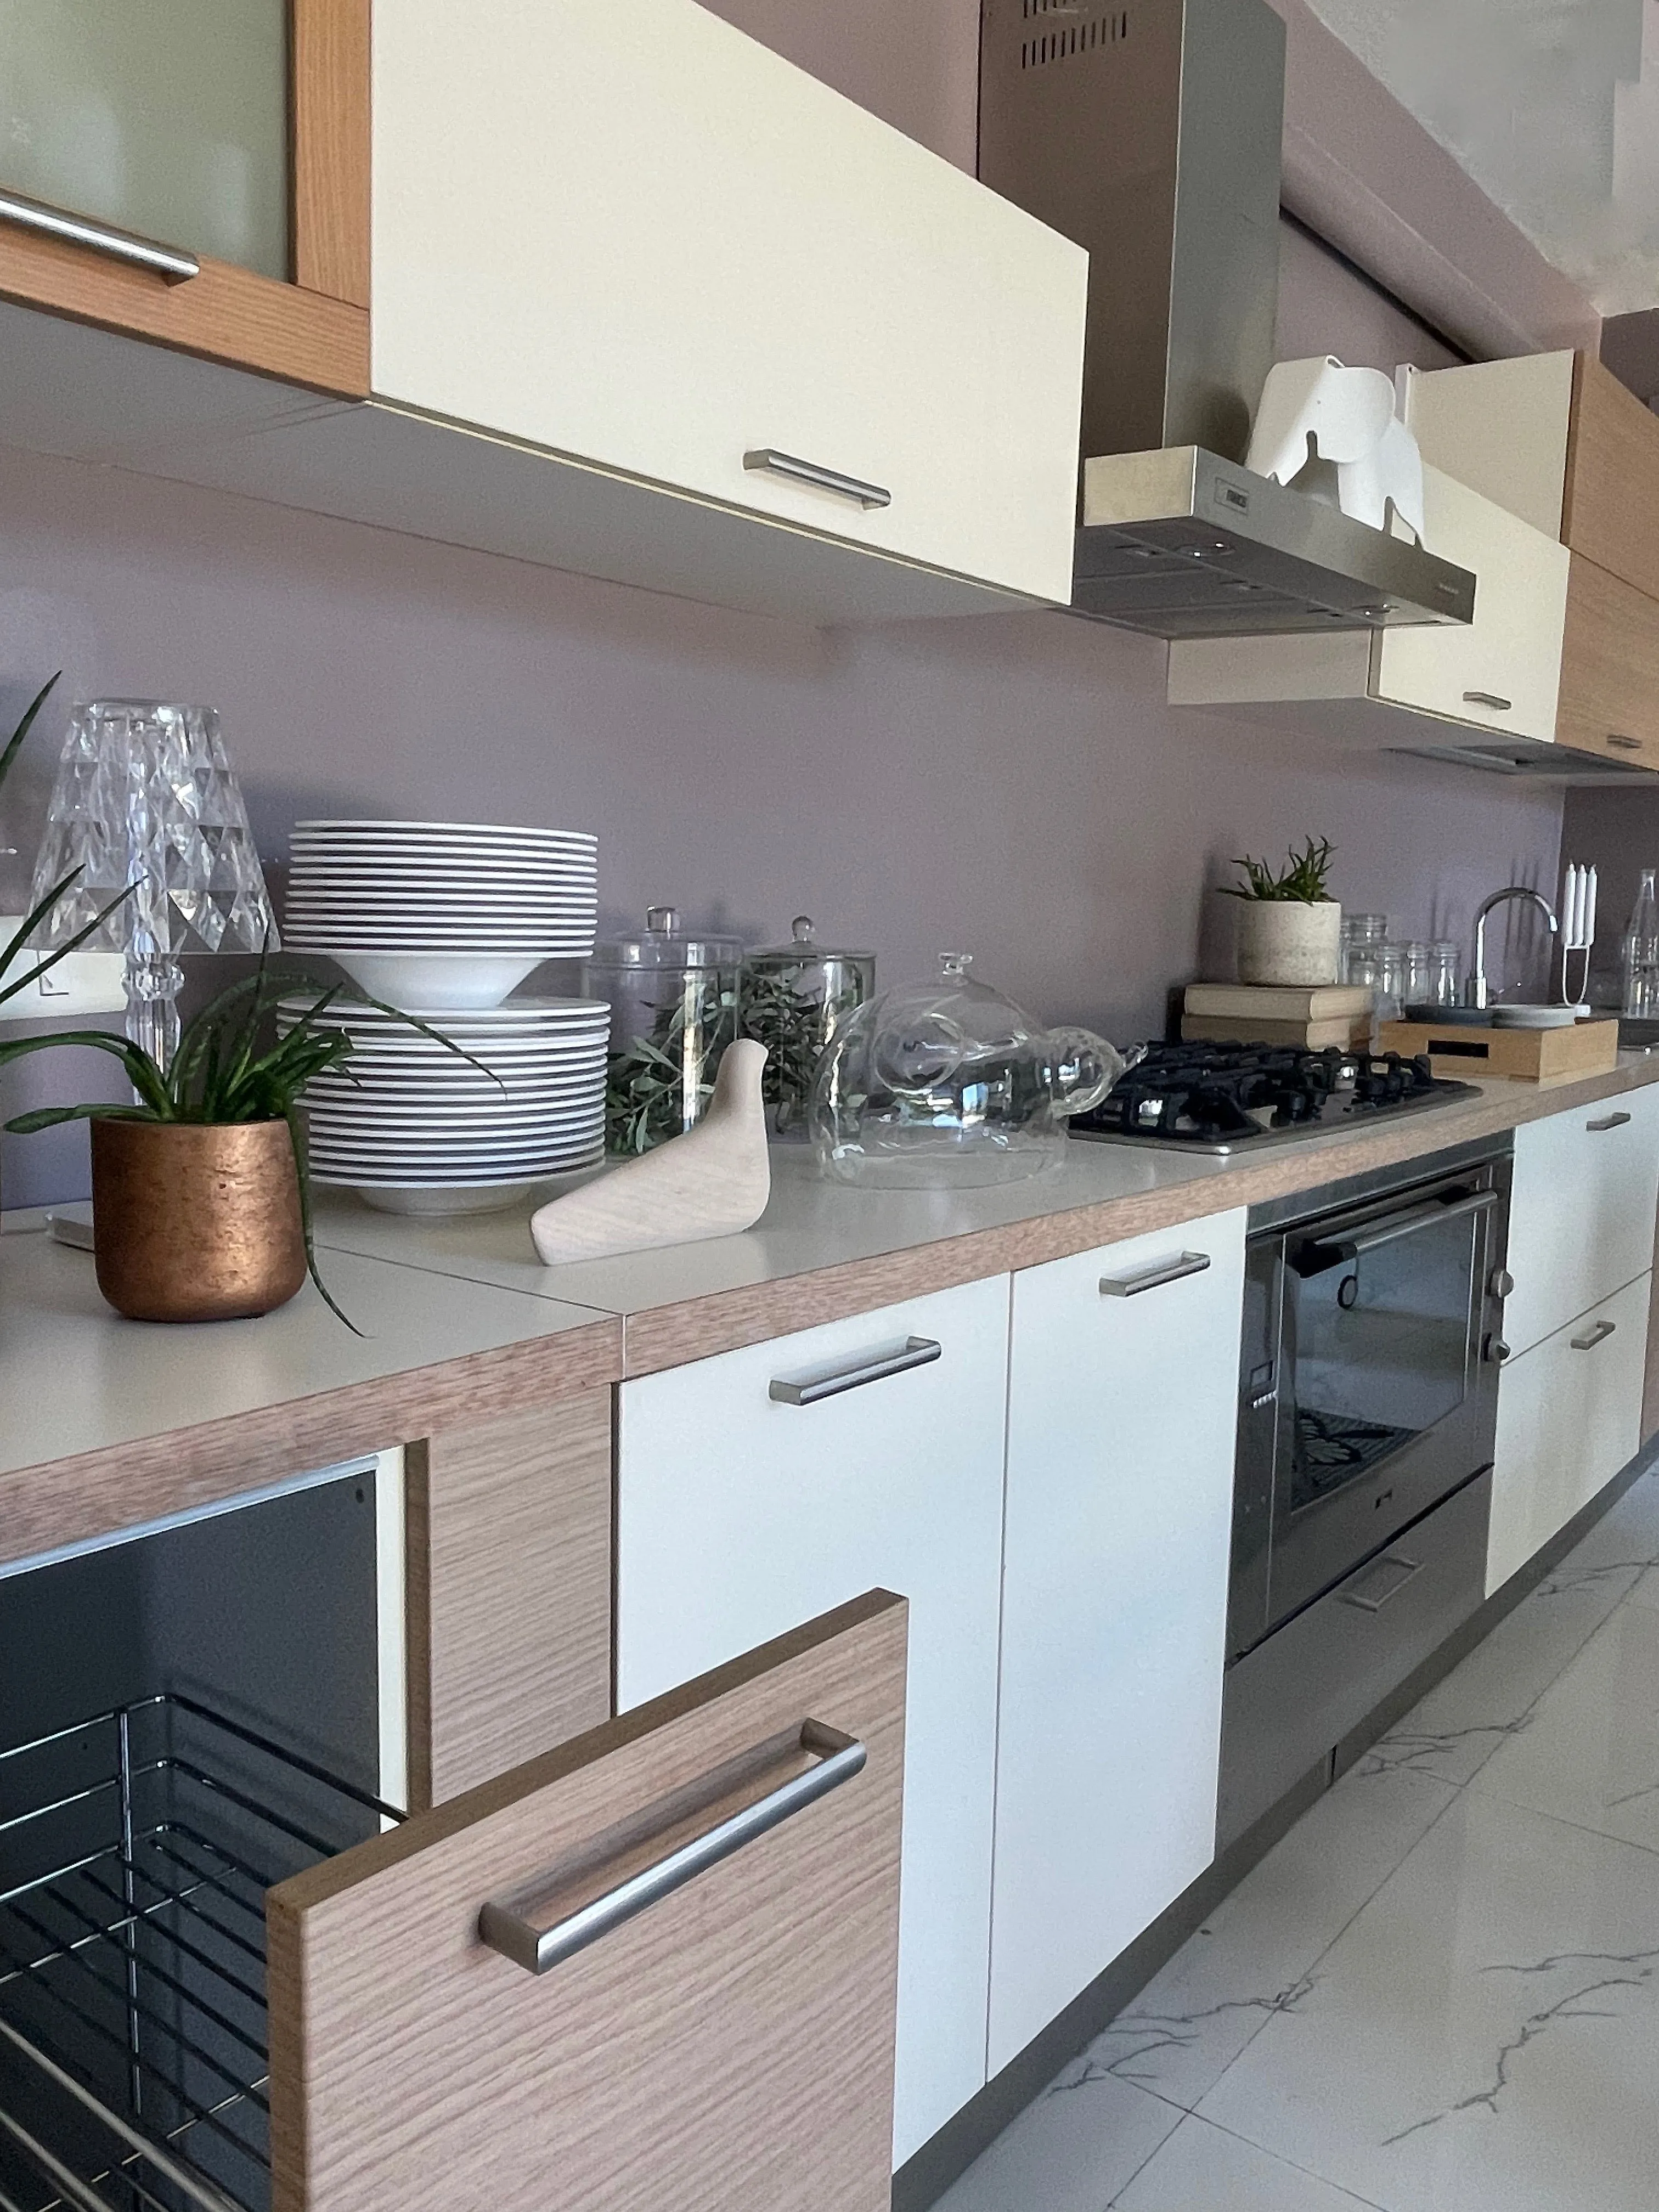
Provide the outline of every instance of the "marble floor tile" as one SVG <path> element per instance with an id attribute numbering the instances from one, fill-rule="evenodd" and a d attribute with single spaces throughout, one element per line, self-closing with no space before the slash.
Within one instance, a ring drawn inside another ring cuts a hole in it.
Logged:
<path id="1" fill-rule="evenodd" d="M 1474 1781 L 1476 1791 L 1560 1818 L 1659 1853 L 1659 1610 L 1633 1602 L 1619 1608 L 1538 1704 L 1527 1732 L 1504 1742 Z"/>
<path id="2" fill-rule="evenodd" d="M 1387 1771 L 1366 1775 L 1352 1771 L 1320 1801 L 1217 1910 L 1126 2011 L 1063 2075 L 1062 2083 L 1108 2076 L 1137 2084 L 1188 2109 L 1195 2105 L 1268 2019 L 1302 2002 L 1314 1963 L 1455 1796 L 1450 1785 L 1416 1773 Z"/>
<path id="3" fill-rule="evenodd" d="M 1647 1571 L 1628 1531 L 1621 1526 L 1603 1538 L 1599 1528 L 1453 1671 L 1363 1757 L 1358 1771 L 1399 1767 L 1461 1785 L 1468 1783 L 1506 1740 L 1529 1729 L 1533 1708 Z"/>
<path id="4" fill-rule="evenodd" d="M 1274 2015 L 1203 2101 L 1202 2116 L 1389 2212 L 1652 2212 L 1659 2186 L 1659 1872 L 1651 1854 L 1474 1791 L 1464 1791 L 1320 1962 L 1304 2003 Z"/>
<path id="5" fill-rule="evenodd" d="M 1182 2120 L 1180 2109 L 1128 2083 L 1105 2075 L 1076 2087 L 1053 2085 L 1026 2108 L 938 2202 L 933 2212 L 1106 2212 L 1117 2193 Z"/>
<path id="6" fill-rule="evenodd" d="M 1200 2118 L 1188 2116 L 1114 2203 L 1117 2212 L 1356 2212 L 1366 2202 L 1292 2166 Z"/>

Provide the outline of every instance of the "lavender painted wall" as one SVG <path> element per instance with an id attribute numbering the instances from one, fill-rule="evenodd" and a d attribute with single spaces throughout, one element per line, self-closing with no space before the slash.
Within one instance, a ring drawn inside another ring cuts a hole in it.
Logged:
<path id="1" fill-rule="evenodd" d="M 1350 906 L 1387 909 L 1409 934 L 1464 934 L 1480 896 L 1504 880 L 1551 881 L 1557 864 L 1559 799 L 1431 764 L 1356 755 L 1164 707 L 1162 647 L 1054 615 L 826 632 L 759 621 L 113 471 L 9 454 L 0 458 L 0 714 L 60 664 L 66 700 L 105 691 L 203 700 L 220 708 L 265 854 L 279 860 L 296 816 L 365 812 L 563 823 L 599 831 L 607 919 L 636 918 L 648 902 L 675 901 L 692 920 L 774 940 L 805 909 L 832 936 L 874 946 L 888 982 L 923 969 L 942 946 L 972 949 L 985 973 L 1046 1015 L 1090 1019 L 1125 1040 L 1162 1029 L 1169 986 L 1224 963 L 1231 902 L 1205 896 L 1233 854 L 1322 832 L 1337 842 L 1336 891 Z M 901 71 L 871 65 L 887 0 L 849 0 L 837 79 L 925 136 L 960 135 L 973 71 L 963 70 L 966 0 L 914 0 Z M 1437 365 L 1445 355 L 1316 247 L 1286 242 L 1283 349 Z M 6 1139 L 3 1174 L 10 1203 L 74 1195 L 85 1177 L 79 1147 Z M 26 855 L 38 833 L 46 747 L 5 823 Z M 800 0 L 726 0 L 726 12 L 805 23 Z M 17 909 L 23 862 L 0 860 L 0 912 Z M 0 1084 L 0 1112 L 19 1110 L 16 1077 Z"/>

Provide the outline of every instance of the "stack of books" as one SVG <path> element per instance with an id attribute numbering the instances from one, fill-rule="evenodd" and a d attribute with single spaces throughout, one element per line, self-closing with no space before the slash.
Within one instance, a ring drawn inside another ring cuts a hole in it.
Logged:
<path id="1" fill-rule="evenodd" d="M 1186 988 L 1182 1031 L 1183 1040 L 1273 1044 L 1314 1049 L 1369 1046 L 1372 1026 L 1373 997 L 1370 988 L 1361 986 L 1275 987 L 1194 983 Z"/>

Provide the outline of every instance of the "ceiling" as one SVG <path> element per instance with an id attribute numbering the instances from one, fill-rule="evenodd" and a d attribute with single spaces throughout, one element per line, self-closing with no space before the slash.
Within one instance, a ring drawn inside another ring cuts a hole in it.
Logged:
<path id="1" fill-rule="evenodd" d="M 1309 0 L 1312 9 L 1423 124 L 1555 266 L 1578 283 L 1606 316 L 1659 306 L 1659 0 Z"/>

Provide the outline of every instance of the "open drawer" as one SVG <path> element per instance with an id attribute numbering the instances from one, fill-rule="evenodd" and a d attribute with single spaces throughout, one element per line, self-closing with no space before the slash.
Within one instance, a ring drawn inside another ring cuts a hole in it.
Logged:
<path id="1" fill-rule="evenodd" d="M 740 2202 L 817 2212 L 876 2212 L 889 2202 L 906 1630 L 904 1601 L 877 1591 L 464 1796 L 407 1821 L 188 1698 L 149 1698 L 0 1758 L 0 2202 L 27 2212 L 443 2212 L 724 2207 Z M 85 1801 L 104 1808 L 96 1850 L 64 1845 Z M 330 1856 L 330 1825 L 386 1829 Z"/>

